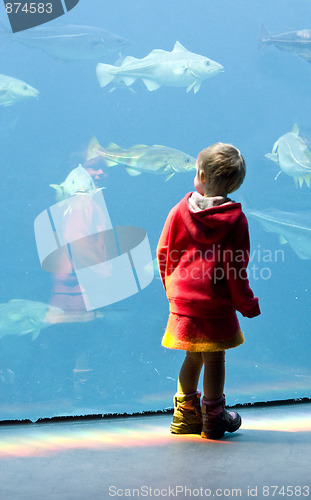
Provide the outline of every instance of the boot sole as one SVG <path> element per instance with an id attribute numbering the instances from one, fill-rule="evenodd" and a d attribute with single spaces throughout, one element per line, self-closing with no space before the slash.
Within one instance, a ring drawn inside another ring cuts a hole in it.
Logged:
<path id="1" fill-rule="evenodd" d="M 170 428 L 170 432 L 173 434 L 198 434 L 200 435 L 202 430 L 202 426 L 198 427 L 199 426 L 185 427 L 177 426 L 173 424 L 171 424 Z"/>
<path id="2" fill-rule="evenodd" d="M 237 423 L 229 429 L 225 429 L 223 430 L 215 428 L 214 429 L 206 430 L 203 429 L 201 433 L 201 437 L 203 438 L 210 439 L 218 439 L 224 436 L 225 432 L 227 432 L 232 433 L 236 431 L 240 428 L 242 421 L 241 417 L 239 416 L 240 417 Z"/>

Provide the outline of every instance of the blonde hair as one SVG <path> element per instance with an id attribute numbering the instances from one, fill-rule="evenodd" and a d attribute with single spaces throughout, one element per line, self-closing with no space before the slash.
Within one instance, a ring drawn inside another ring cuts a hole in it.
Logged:
<path id="1" fill-rule="evenodd" d="M 244 180 L 246 172 L 246 168 L 244 159 L 239 150 L 232 145 L 219 142 L 201 151 L 198 156 L 198 169 L 203 171 L 210 188 L 219 190 L 219 193 L 231 193 L 235 191 L 240 187 Z"/>

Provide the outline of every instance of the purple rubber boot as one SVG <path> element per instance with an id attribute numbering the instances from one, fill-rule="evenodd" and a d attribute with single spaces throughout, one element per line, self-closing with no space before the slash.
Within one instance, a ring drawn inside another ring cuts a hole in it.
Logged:
<path id="1" fill-rule="evenodd" d="M 220 399 L 208 401 L 203 396 L 202 403 L 202 414 L 203 426 L 201 434 L 201 438 L 212 439 L 218 439 L 223 437 L 225 432 L 234 432 L 239 429 L 242 421 L 240 415 L 234 411 L 227 411 L 225 408 L 225 396 L 223 395 Z"/>

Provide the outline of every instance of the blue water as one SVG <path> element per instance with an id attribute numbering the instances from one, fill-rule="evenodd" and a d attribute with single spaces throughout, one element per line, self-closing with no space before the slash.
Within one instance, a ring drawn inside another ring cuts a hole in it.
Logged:
<path id="1" fill-rule="evenodd" d="M 160 144 L 181 150 L 195 157 L 202 148 L 219 141 L 232 143 L 241 150 L 247 165 L 247 181 L 233 197 L 247 207 L 259 210 L 273 207 L 283 211 L 302 211 L 311 209 L 311 187 L 296 188 L 292 178 L 283 174 L 274 181 L 279 168 L 265 157 L 277 139 L 298 123 L 301 135 L 307 142 L 311 140 L 310 64 L 293 54 L 270 47 L 258 51 L 262 23 L 272 33 L 310 28 L 311 5 L 309 0 L 238 1 L 224 0 L 172 0 L 126 1 L 80 0 L 79 4 L 62 18 L 65 23 L 102 27 L 131 41 L 124 54 L 142 58 L 156 47 L 171 51 L 177 40 L 192 52 L 206 56 L 223 65 L 225 72 L 203 82 L 197 95 L 182 88 L 163 87 L 150 93 L 140 80 L 133 84 L 134 93 L 119 87 L 113 92 L 99 86 L 94 71 L 98 61 L 84 60 L 67 62 L 53 58 L 40 50 L 17 43 L 9 43 L 0 52 L 1 73 L 21 79 L 41 92 L 38 100 L 26 100 L 0 109 L 1 147 L 0 153 L 1 185 L 0 303 L 23 299 L 48 303 L 53 295 L 53 275 L 41 269 L 32 225 L 38 214 L 55 203 L 55 191 L 48 185 L 62 183 L 72 169 L 85 162 L 88 142 L 94 134 L 104 147 L 113 141 L 125 149 L 137 144 Z M 1 335 L 0 340 L 0 420 L 97 413 L 119 413 L 162 409 L 171 406 L 183 353 L 164 349 L 160 344 L 168 316 L 168 304 L 160 281 L 156 276 L 150 285 L 139 293 L 107 308 L 102 317 L 91 322 L 54 325 L 44 329 L 34 341 L 30 335 Z M 251 241 L 258 273 L 250 276 L 251 287 L 260 299 L 262 316 L 251 320 L 239 317 L 247 341 L 242 346 L 227 353 L 226 395 L 229 404 L 271 400 L 311 397 L 310 344 L 309 320 L 311 300 L 310 281 L 310 260 L 301 260 L 288 244 L 281 247 L 276 234 L 266 232 L 256 220 L 249 219 Z M 104 196 L 113 224 L 140 226 L 147 232 L 153 257 L 161 230 L 170 208 L 193 188 L 194 172 L 178 174 L 165 183 L 165 176 L 146 174 L 131 178 L 122 166 L 109 168 L 102 162 L 97 165 L 105 171 L 98 185 L 105 187 Z M 262 261 L 260 251 L 266 250 L 272 253 L 279 249 L 284 252 L 284 259 L 266 263 Z M 7 27 L 4 8 L 0 5 L 0 18 Z"/>

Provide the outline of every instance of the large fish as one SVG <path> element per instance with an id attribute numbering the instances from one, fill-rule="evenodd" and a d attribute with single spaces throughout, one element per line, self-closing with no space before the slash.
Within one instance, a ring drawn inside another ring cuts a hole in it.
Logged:
<path id="1" fill-rule="evenodd" d="M 86 169 L 85 169 L 80 165 L 71 171 L 66 178 L 65 181 L 60 184 L 50 184 L 50 187 L 54 188 L 57 192 L 57 200 L 59 201 L 74 195 L 76 194 L 87 193 L 91 192 L 97 189 L 94 182 L 92 178 Z"/>
<path id="2" fill-rule="evenodd" d="M 23 81 L 0 73 L 0 105 L 5 106 L 10 106 L 14 104 L 19 101 L 30 98 L 38 98 L 39 91 L 29 85 Z"/>
<path id="3" fill-rule="evenodd" d="M 297 124 L 295 124 L 291 132 L 287 133 L 279 138 L 274 144 L 272 149 L 272 153 L 268 153 L 264 156 L 278 164 L 281 170 L 277 176 L 282 172 L 294 178 L 295 183 L 301 187 L 302 187 L 304 180 L 309 188 L 310 187 L 311 173 L 311 153 L 303 139 L 299 135 L 299 129 Z"/>
<path id="4" fill-rule="evenodd" d="M 125 166 L 128 173 L 134 176 L 143 173 L 162 174 L 166 175 L 166 180 L 169 180 L 175 173 L 186 172 L 195 169 L 196 162 L 195 158 L 181 151 L 168 147 L 160 145 L 147 146 L 145 145 L 137 145 L 133 146 L 127 150 L 122 148 L 117 145 L 112 143 L 104 149 L 98 142 L 94 136 L 89 143 L 87 159 L 89 160 L 93 158 L 100 157 L 104 157 L 108 167 L 119 165 Z"/>
<path id="5" fill-rule="evenodd" d="M 52 318 L 62 317 L 63 313 L 62 309 L 50 305 L 42 302 L 20 299 L 13 299 L 6 303 L 0 304 L 0 337 L 8 335 L 23 335 L 30 334 L 33 340 L 37 337 L 42 329 L 48 327 L 51 323 L 51 321 L 46 321 L 47 314 Z"/>
<path id="6" fill-rule="evenodd" d="M 40 49 L 49 55 L 56 58 L 68 61 L 105 58 L 111 56 L 115 56 L 121 52 L 129 43 L 129 41 L 115 34 L 101 28 L 91 26 L 58 24 L 46 26 L 24 31 L 13 35 L 9 33 L 2 31 L 1 35 L 5 41 L 16 41 L 27 46 Z"/>
<path id="7" fill-rule="evenodd" d="M 16 335 L 18 336 L 30 334 L 33 341 L 37 338 L 43 328 L 57 324 L 80 323 L 89 322 L 98 319 L 102 319 L 104 316 L 101 311 L 65 311 L 58 307 L 45 303 L 36 301 L 21 299 L 13 299 L 8 302 L 0 304 L 0 338 L 9 335 Z M 112 312 L 105 310 L 105 319 Z M 120 313 L 117 311 L 112 311 L 113 316 Z"/>
<path id="8" fill-rule="evenodd" d="M 266 231 L 276 233 L 279 237 L 280 244 L 288 243 L 300 259 L 311 259 L 311 213 L 306 211 L 296 213 L 281 211 L 273 208 L 260 211 L 249 209 L 246 210 L 247 215 L 258 220 Z"/>
<path id="9" fill-rule="evenodd" d="M 266 28 L 262 27 L 262 34 L 260 44 L 260 48 L 269 45 L 273 45 L 279 49 L 293 53 L 311 63 L 311 29 L 306 29 L 295 31 L 289 31 L 274 35 L 270 35 Z"/>
<path id="10" fill-rule="evenodd" d="M 176 42 L 171 52 L 160 49 L 154 49 L 146 57 L 139 59 L 131 56 L 127 56 L 120 66 L 116 66 L 99 63 L 96 68 L 96 73 L 101 87 L 105 87 L 116 78 L 116 82 L 123 81 L 125 85 L 130 86 L 140 77 L 149 91 L 153 91 L 162 86 L 181 87 L 187 87 L 187 92 L 193 89 L 195 94 L 199 90 L 201 83 L 206 79 L 211 77 L 224 70 L 223 66 L 212 60 L 200 55 L 190 52 L 177 41 Z"/>

